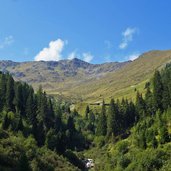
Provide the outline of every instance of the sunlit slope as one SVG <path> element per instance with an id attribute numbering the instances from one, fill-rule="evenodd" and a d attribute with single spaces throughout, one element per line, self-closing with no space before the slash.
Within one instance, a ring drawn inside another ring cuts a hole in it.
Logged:
<path id="1" fill-rule="evenodd" d="M 68 91 L 64 92 L 65 95 L 80 96 L 84 100 L 88 102 L 95 102 L 100 100 L 104 98 L 104 99 L 117 98 L 125 97 L 130 98 L 134 98 L 136 93 L 135 92 L 135 88 L 141 91 L 142 92 L 143 91 L 145 82 L 151 78 L 155 70 L 161 68 L 167 63 L 171 61 L 171 50 L 167 50 L 169 51 L 151 51 L 143 54 L 137 59 L 131 63 L 130 63 L 116 72 L 107 74 L 105 77 L 98 79 L 99 78 L 94 79 L 90 79 L 90 80 L 76 86 L 70 88 Z"/>
<path id="2" fill-rule="evenodd" d="M 144 86 L 145 82 L 149 80 L 156 69 L 158 69 L 163 66 L 167 63 L 171 61 L 171 49 L 166 51 L 152 51 L 142 54 L 139 58 L 132 62 L 131 61 L 119 63 L 120 62 L 115 62 L 100 64 L 92 64 L 88 63 L 76 58 L 72 60 L 50 61 L 46 62 L 44 61 L 22 62 L 4 61 L 0 61 L 0 70 L 5 71 L 9 71 L 13 76 L 17 80 L 23 81 L 28 83 L 32 85 L 36 89 L 41 85 L 46 92 L 51 95 L 61 97 L 68 100 L 72 101 L 74 103 L 82 102 L 87 103 L 97 102 L 103 100 L 101 99 L 109 100 L 112 98 L 119 98 L 126 97 L 130 99 L 134 99 L 136 94 L 135 90 L 144 91 Z"/>

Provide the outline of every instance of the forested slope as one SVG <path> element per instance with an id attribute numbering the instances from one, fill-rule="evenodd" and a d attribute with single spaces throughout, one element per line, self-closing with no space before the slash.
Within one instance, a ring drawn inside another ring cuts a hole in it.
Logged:
<path id="1" fill-rule="evenodd" d="M 70 110 L 70 104 L 63 101 L 56 101 L 54 98 L 47 96 L 41 87 L 35 94 L 32 87 L 25 83 L 15 82 L 9 74 L 0 73 L 0 153 L 0 170 L 7 170 L 39 170 L 82 170 L 86 169 L 83 159 L 92 157 L 95 161 L 95 170 L 141 170 L 145 171 L 156 170 L 169 170 L 171 161 L 171 83 L 171 64 L 167 64 L 161 71 L 156 70 L 151 81 L 146 83 L 144 87 L 145 95 L 143 96 L 138 90 L 135 102 L 124 98 L 120 100 L 112 99 L 108 105 L 103 101 L 100 112 L 92 110 L 87 106 L 83 117 L 74 109 Z"/>

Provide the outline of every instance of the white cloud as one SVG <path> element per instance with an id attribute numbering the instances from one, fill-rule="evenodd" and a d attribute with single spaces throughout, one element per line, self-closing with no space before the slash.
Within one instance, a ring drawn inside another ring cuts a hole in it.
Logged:
<path id="1" fill-rule="evenodd" d="M 82 56 L 84 61 L 87 62 L 91 62 L 94 57 L 92 57 L 94 56 L 89 53 L 83 53 Z"/>
<path id="2" fill-rule="evenodd" d="M 68 56 L 68 59 L 71 60 L 77 57 L 78 55 L 77 56 L 76 51 L 71 52 Z"/>
<path id="3" fill-rule="evenodd" d="M 39 60 L 48 61 L 57 61 L 61 59 L 62 59 L 62 54 L 61 54 L 65 44 L 67 44 L 67 41 L 64 41 L 60 39 L 56 39 L 58 40 L 52 41 L 49 43 L 49 47 L 45 48 L 38 53 L 35 57 L 35 61 L 41 61 Z"/>
<path id="4" fill-rule="evenodd" d="M 122 33 L 123 39 L 119 46 L 120 49 L 124 49 L 128 46 L 129 42 L 131 42 L 133 40 L 133 36 L 137 31 L 137 29 L 135 28 L 129 28 L 129 27 Z"/>
<path id="5" fill-rule="evenodd" d="M 12 37 L 11 35 L 6 37 L 5 37 L 3 41 L 0 42 L 0 49 L 2 49 L 6 47 L 7 46 L 11 45 L 14 41 L 13 35 Z"/>
<path id="6" fill-rule="evenodd" d="M 127 57 L 127 59 L 132 61 L 138 58 L 140 55 L 139 53 L 134 53 L 130 55 Z"/>

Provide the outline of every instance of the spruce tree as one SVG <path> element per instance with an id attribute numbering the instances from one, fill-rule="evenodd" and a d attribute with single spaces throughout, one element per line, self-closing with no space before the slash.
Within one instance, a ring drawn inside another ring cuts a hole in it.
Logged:
<path id="1" fill-rule="evenodd" d="M 162 101 L 163 101 L 162 96 L 163 98 L 163 86 L 160 73 L 159 71 L 156 71 L 154 75 L 153 82 L 153 92 L 154 100 L 155 110 L 157 111 L 158 109 L 163 110 Z"/>
<path id="2" fill-rule="evenodd" d="M 8 114 L 6 114 L 2 123 L 2 128 L 5 130 L 9 128 L 10 122 L 10 117 L 9 119 Z"/>
<path id="3" fill-rule="evenodd" d="M 112 99 L 110 103 L 110 104 L 107 117 L 107 134 L 110 138 L 111 135 L 117 135 L 119 131 L 119 123 L 118 110 L 117 106 L 114 101 L 114 99 Z"/>
<path id="4" fill-rule="evenodd" d="M 45 131 L 43 121 L 40 121 L 37 126 L 37 135 L 36 133 L 37 138 L 36 136 L 37 140 L 38 146 L 43 146 L 45 141 Z"/>
<path id="5" fill-rule="evenodd" d="M 31 124 L 32 126 L 33 122 L 35 113 L 35 104 L 33 94 L 33 90 L 31 90 L 27 99 L 26 104 L 26 110 L 25 108 L 27 118 L 29 122 L 29 124 Z"/>
<path id="6" fill-rule="evenodd" d="M 90 112 L 89 106 L 87 104 L 85 112 L 85 119 L 89 120 L 88 119 L 88 116 Z"/>
<path id="7" fill-rule="evenodd" d="M 13 102 L 14 96 L 14 82 L 13 78 L 9 75 L 7 75 L 7 79 L 6 90 L 6 107 L 8 111 L 14 111 L 14 106 Z"/>
<path id="8" fill-rule="evenodd" d="M 106 111 L 105 104 L 104 100 L 103 100 L 101 112 L 98 117 L 97 129 L 96 134 L 99 135 L 105 136 L 107 132 L 107 126 Z"/>
<path id="9" fill-rule="evenodd" d="M 145 102 L 142 96 L 143 95 L 138 92 L 137 93 L 136 100 L 136 111 L 139 115 L 140 118 L 143 118 L 144 117 L 146 113 L 145 108 L 146 110 L 145 103 Z"/>
<path id="10" fill-rule="evenodd" d="M 155 111 L 154 106 L 153 95 L 151 91 L 149 85 L 146 89 L 145 99 L 146 109 L 147 114 L 149 114 L 154 115 Z"/>
<path id="11" fill-rule="evenodd" d="M 23 131 L 23 126 L 24 128 L 23 123 L 22 116 L 20 114 L 20 119 L 19 119 L 17 127 L 17 131 Z"/>
<path id="12" fill-rule="evenodd" d="M 1 77 L 0 82 L 0 111 L 2 111 L 6 103 L 6 79 L 5 74 L 1 74 L 1 75 L 0 79 Z"/>

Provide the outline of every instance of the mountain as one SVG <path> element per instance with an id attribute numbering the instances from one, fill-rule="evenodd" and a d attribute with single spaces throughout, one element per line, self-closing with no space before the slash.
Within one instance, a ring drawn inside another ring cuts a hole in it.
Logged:
<path id="1" fill-rule="evenodd" d="M 76 110 L 70 110 L 70 104 L 59 101 L 46 95 L 41 88 L 36 94 L 30 86 L 14 81 L 11 75 L 0 72 L 0 165 L 0 170 L 4 171 L 21 170 L 28 171 L 33 170 L 49 171 L 54 170 L 67 171 L 95 170 L 102 171 L 106 170 L 113 171 L 111 170 L 129 171 L 136 170 L 153 171 L 158 170 L 162 171 L 171 169 L 171 91 L 170 87 L 171 83 L 171 62 L 164 67 L 160 66 L 163 68 L 161 72 L 157 70 L 152 77 L 151 81 L 146 86 L 145 97 L 141 95 L 141 92 L 137 93 L 137 101 L 133 102 L 126 99 L 122 100 L 111 99 L 110 104 L 102 103 L 99 111 L 89 108 L 91 105 L 87 106 L 83 116 Z"/>
<path id="2" fill-rule="evenodd" d="M 89 80 L 89 81 L 82 84 L 71 89 L 70 90 L 69 94 L 76 92 L 83 95 L 84 96 L 83 100 L 85 100 L 88 102 L 95 102 L 98 100 L 102 101 L 102 99 L 104 99 L 108 101 L 112 98 L 120 98 L 124 97 L 130 99 L 134 98 L 136 94 L 135 91 L 136 89 L 143 93 L 144 89 L 144 86 L 146 82 L 150 80 L 155 70 L 163 68 L 165 65 L 171 61 L 171 50 L 164 51 L 160 51 L 156 50 L 155 51 L 151 51 L 144 53 L 137 58 L 137 59 L 132 62 L 129 63 L 120 69 L 115 72 L 108 73 L 106 76 L 99 79 L 98 78 Z"/>
<path id="3" fill-rule="evenodd" d="M 104 77 L 107 73 L 115 72 L 131 62 L 131 61 L 124 62 L 118 63 L 120 62 L 113 62 L 101 64 L 92 64 L 88 63 L 76 58 L 72 60 L 51 61 L 45 62 L 45 61 L 23 62 L 4 61 L 0 61 L 0 69 L 5 72 L 10 72 L 15 79 L 16 80 L 20 80 L 28 83 L 33 85 L 35 89 L 36 88 L 41 84 L 48 92 L 52 91 L 56 93 L 62 92 L 67 89 L 74 87 L 79 84 L 81 84 L 87 81 L 87 80 L 100 78 Z"/>
<path id="4" fill-rule="evenodd" d="M 143 91 L 144 86 L 145 82 L 149 80 L 156 69 L 158 69 L 162 67 L 171 60 L 171 50 L 161 51 L 155 50 L 143 54 L 137 59 L 133 61 L 121 62 L 115 62 L 100 64 L 92 64 L 88 63 L 76 58 L 72 60 L 51 61 L 47 62 L 43 61 L 24 62 L 0 61 L 0 67 L 2 71 L 9 71 L 17 81 L 18 80 L 24 81 L 32 85 L 36 90 L 40 84 L 41 84 L 48 94 L 63 96 L 73 101 L 79 101 L 94 102 L 104 99 L 110 99 L 114 97 L 117 98 L 123 97 L 132 98 L 135 90 L 135 88 Z"/>

